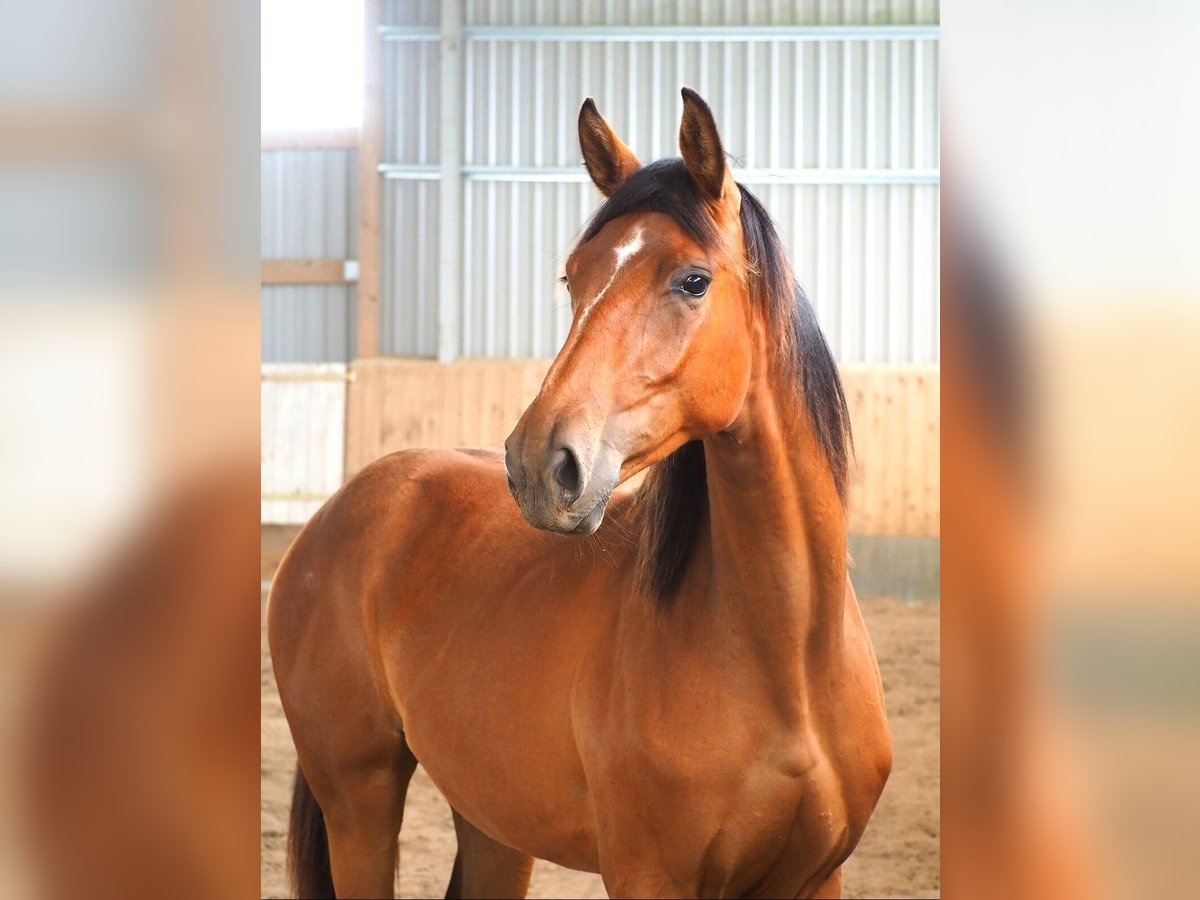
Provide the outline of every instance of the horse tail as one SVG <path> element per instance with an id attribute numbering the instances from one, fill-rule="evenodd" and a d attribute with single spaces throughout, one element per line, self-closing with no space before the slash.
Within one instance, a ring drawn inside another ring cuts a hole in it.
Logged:
<path id="1" fill-rule="evenodd" d="M 331 871 L 328 838 L 324 815 L 311 790 L 301 768 L 297 766 L 290 814 L 288 838 L 288 869 L 295 896 L 299 898 L 336 898 Z"/>

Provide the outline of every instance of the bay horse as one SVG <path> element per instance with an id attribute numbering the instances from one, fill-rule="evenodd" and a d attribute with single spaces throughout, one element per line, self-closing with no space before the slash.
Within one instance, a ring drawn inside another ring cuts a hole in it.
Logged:
<path id="1" fill-rule="evenodd" d="M 407 782 L 419 761 L 452 806 L 458 846 L 447 897 L 524 897 L 535 857 L 600 874 L 612 897 L 839 897 L 841 865 L 859 841 L 891 769 L 891 746 L 878 667 L 848 576 L 844 503 L 850 422 L 836 366 L 765 209 L 730 173 L 712 113 L 700 96 L 685 87 L 679 158 L 642 165 L 588 100 L 579 114 L 579 134 L 587 172 L 606 198 L 564 265 L 574 320 L 545 381 L 499 452 L 407 451 L 384 457 L 352 478 L 304 527 L 280 566 L 268 603 L 269 640 L 277 682 L 299 759 L 289 835 L 292 875 L 301 896 L 392 897 Z M 617 487 L 648 468 L 637 490 Z"/>

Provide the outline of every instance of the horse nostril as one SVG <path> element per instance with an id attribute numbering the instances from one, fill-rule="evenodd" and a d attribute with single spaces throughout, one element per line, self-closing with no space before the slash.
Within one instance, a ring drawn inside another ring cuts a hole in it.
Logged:
<path id="1" fill-rule="evenodd" d="M 511 455 L 507 447 L 507 441 L 504 457 L 504 463 L 508 488 L 511 494 L 515 497 L 517 490 L 517 486 L 513 474 L 514 468 Z"/>
<path id="2" fill-rule="evenodd" d="M 561 448 L 552 456 L 553 474 L 554 480 L 562 490 L 564 499 L 568 504 L 577 500 L 582 490 L 580 468 L 575 454 L 569 448 Z"/>

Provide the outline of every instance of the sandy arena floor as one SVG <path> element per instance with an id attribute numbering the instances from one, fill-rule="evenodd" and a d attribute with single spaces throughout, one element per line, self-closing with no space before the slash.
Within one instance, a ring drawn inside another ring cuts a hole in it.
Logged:
<path id="1" fill-rule="evenodd" d="M 939 608 L 933 604 L 909 604 L 886 598 L 867 598 L 860 602 L 880 660 L 895 745 L 895 767 L 882 799 L 860 845 L 845 866 L 845 897 L 936 897 L 939 893 Z M 261 817 L 262 892 L 264 897 L 287 897 L 284 851 L 295 755 L 271 673 L 264 632 L 262 644 L 261 695 L 262 710 Z M 401 841 L 401 863 L 396 895 L 403 898 L 443 897 L 455 852 L 455 839 L 448 806 L 420 768 L 409 789 Z M 606 898 L 599 875 L 577 872 L 540 861 L 536 862 L 529 897 Z M 269 578 L 292 533 L 282 529 L 263 529 L 263 579 Z"/>

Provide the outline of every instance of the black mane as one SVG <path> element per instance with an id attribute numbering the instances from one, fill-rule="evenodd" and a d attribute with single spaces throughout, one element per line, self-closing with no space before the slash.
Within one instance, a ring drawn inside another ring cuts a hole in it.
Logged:
<path id="1" fill-rule="evenodd" d="M 758 303 L 774 338 L 772 351 L 780 371 L 801 391 L 816 435 L 829 462 L 840 498 L 845 501 L 850 436 L 850 419 L 837 366 L 822 333 L 810 302 L 792 275 L 786 253 L 770 215 L 747 188 L 741 185 L 741 219 L 752 302 Z M 638 579 L 644 591 L 664 605 L 677 593 L 708 508 L 703 443 L 693 440 L 650 469 L 635 504 L 645 518 L 638 553 Z M 582 232 L 581 243 L 591 239 L 611 220 L 631 212 L 659 212 L 670 216 L 702 247 L 710 248 L 720 240 L 719 230 L 681 158 L 657 160 L 636 170 L 598 210 Z"/>

